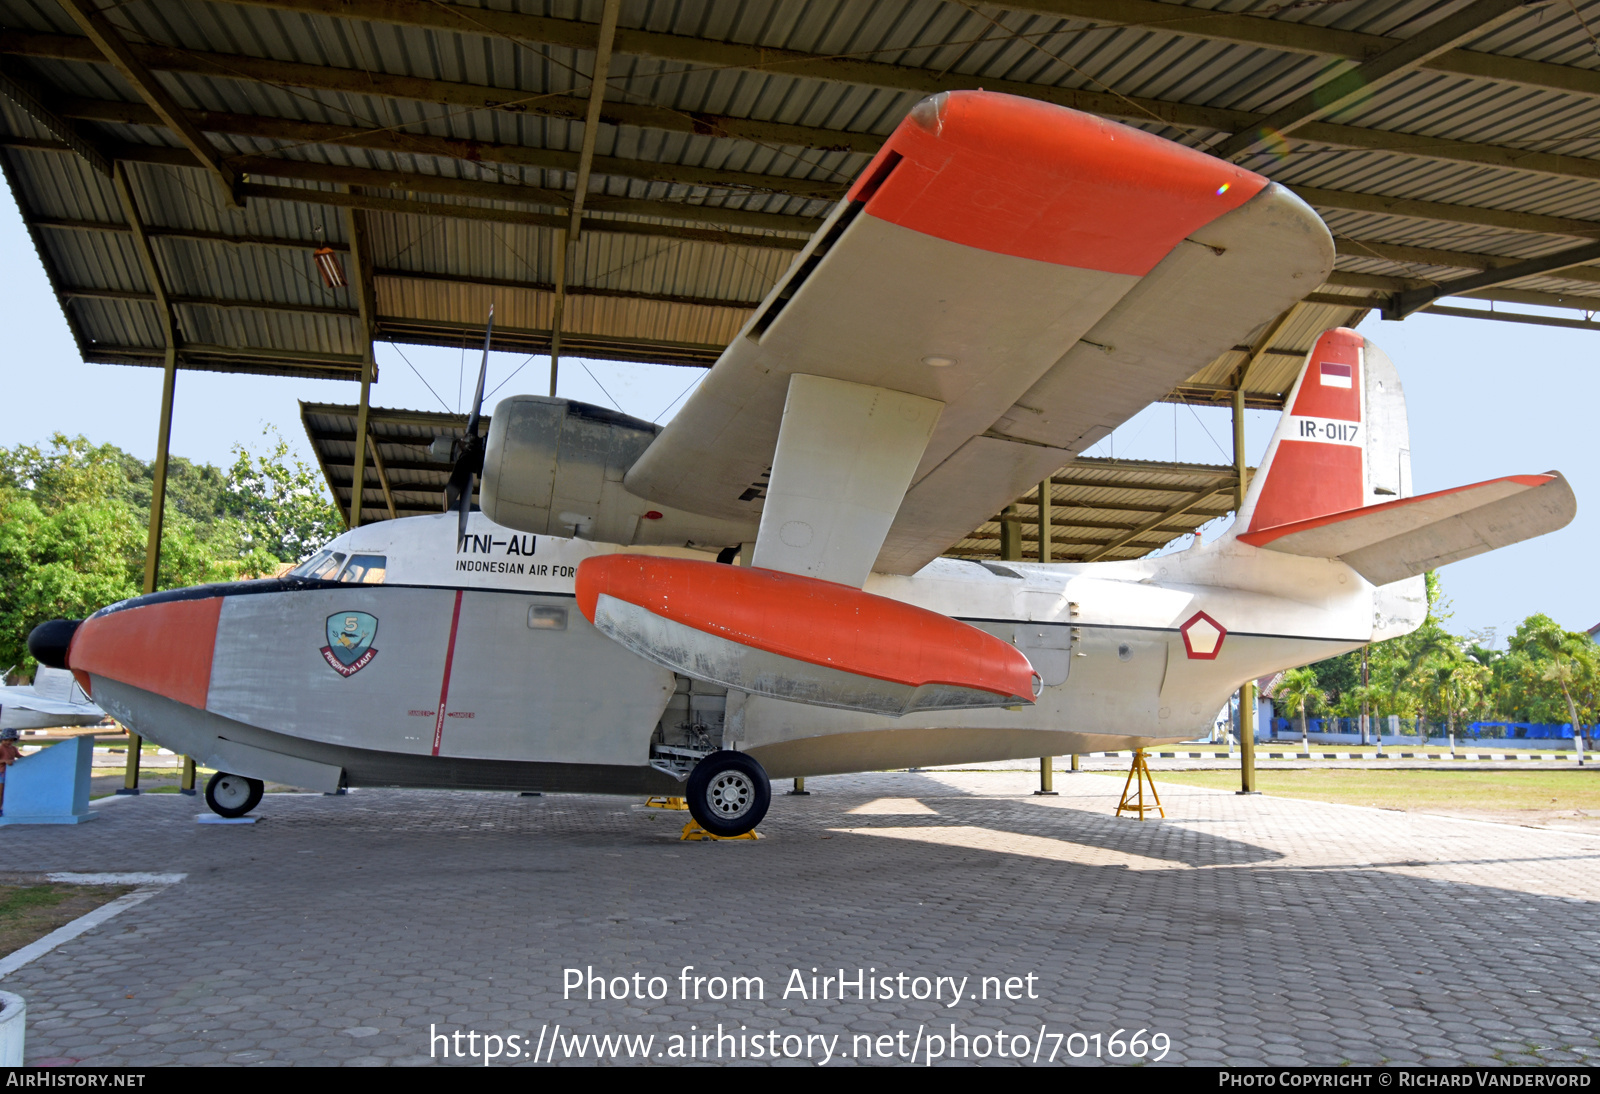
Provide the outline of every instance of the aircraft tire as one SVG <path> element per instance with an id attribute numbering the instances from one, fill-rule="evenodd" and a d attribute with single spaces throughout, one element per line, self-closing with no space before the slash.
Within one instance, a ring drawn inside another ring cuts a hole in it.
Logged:
<path id="1" fill-rule="evenodd" d="M 235 818 L 245 816 L 258 805 L 264 793 L 264 783 L 258 780 L 219 771 L 212 775 L 206 786 L 205 799 L 209 808 L 215 813 L 226 818 Z"/>
<path id="2" fill-rule="evenodd" d="M 759 763 L 744 753 L 723 750 L 715 752 L 701 760 L 688 777 L 686 795 L 689 811 L 702 828 L 713 835 L 728 837 L 742 835 L 752 830 L 765 816 L 771 801 L 770 780 Z"/>

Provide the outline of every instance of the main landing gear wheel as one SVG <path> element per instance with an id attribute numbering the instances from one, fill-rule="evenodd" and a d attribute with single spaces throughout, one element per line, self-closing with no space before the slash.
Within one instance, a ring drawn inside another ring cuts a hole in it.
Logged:
<path id="1" fill-rule="evenodd" d="M 264 787 L 263 781 L 218 771 L 208 781 L 205 792 L 206 804 L 217 814 L 226 818 L 237 818 L 246 815 L 258 805 L 263 795 Z"/>
<path id="2" fill-rule="evenodd" d="M 740 836 L 754 829 L 764 817 L 770 804 L 771 790 L 768 776 L 758 762 L 743 753 L 732 751 L 718 751 L 702 759 L 689 776 L 686 789 L 688 808 L 696 822 L 709 833 L 724 837 Z"/>

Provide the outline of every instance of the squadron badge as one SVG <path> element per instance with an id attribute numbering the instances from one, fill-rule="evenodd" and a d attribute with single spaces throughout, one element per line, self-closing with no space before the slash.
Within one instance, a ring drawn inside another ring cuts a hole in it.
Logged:
<path id="1" fill-rule="evenodd" d="M 377 617 L 363 612 L 341 612 L 328 617 L 326 621 L 326 636 L 329 643 L 319 650 L 329 666 L 346 678 L 353 675 L 371 662 L 379 651 L 372 646 L 378 626 Z"/>

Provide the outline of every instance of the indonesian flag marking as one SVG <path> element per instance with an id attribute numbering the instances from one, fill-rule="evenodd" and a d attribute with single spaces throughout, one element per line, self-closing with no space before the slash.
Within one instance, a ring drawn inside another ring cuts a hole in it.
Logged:
<path id="1" fill-rule="evenodd" d="M 1328 361 L 1324 361 L 1319 364 L 1321 385 L 1348 389 L 1352 387 L 1352 365 Z"/>

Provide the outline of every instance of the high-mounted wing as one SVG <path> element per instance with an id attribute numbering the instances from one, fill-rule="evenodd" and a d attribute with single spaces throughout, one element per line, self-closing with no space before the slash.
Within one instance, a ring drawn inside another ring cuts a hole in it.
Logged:
<path id="1" fill-rule="evenodd" d="M 1310 207 L 1261 176 L 1147 133 L 1057 106 L 992 93 L 955 91 L 925 100 L 903 122 L 679 413 L 626 474 L 625 487 L 638 497 L 709 517 L 760 523 L 757 563 L 857 585 L 870 570 L 913 573 L 1007 503 L 1320 284 L 1333 263 L 1332 238 Z M 819 401 L 819 384 L 794 377 L 860 387 L 853 397 Z M 787 444 L 826 431 L 861 443 Z M 831 499 L 839 490 L 852 508 L 842 516 Z"/>

